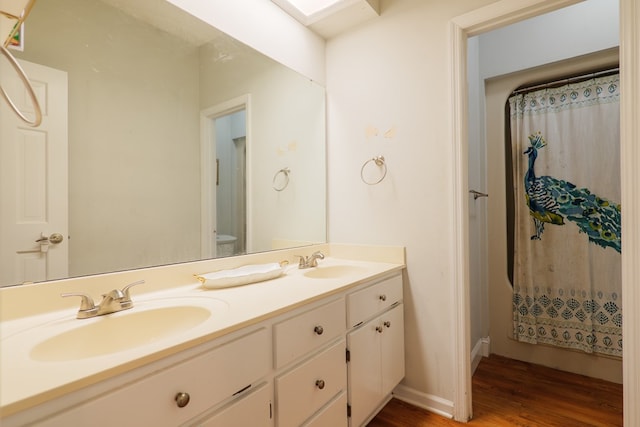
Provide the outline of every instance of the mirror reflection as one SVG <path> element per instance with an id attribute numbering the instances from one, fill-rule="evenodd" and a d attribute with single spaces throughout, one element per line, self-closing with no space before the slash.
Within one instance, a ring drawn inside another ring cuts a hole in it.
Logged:
<path id="1" fill-rule="evenodd" d="M 290 247 L 326 241 L 325 198 L 325 107 L 324 88 L 235 40 L 163 0 L 124 2 L 117 0 L 39 0 L 25 23 L 22 50 L 12 50 L 32 81 L 43 110 L 43 123 L 37 128 L 26 127 L 0 106 L 0 232 L 0 285 L 48 280 Z M 0 73 L 3 87 L 18 100 L 24 91 L 1 62 Z M 26 100 L 21 107 L 25 112 L 32 108 Z M 286 188 L 282 189 L 283 173 L 286 168 Z"/>

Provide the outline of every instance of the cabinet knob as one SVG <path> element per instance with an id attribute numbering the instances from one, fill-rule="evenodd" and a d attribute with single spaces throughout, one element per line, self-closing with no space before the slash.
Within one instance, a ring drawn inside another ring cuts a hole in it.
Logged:
<path id="1" fill-rule="evenodd" d="M 314 332 L 318 335 L 322 335 L 324 331 L 322 326 L 319 325 L 314 327 Z"/>
<path id="2" fill-rule="evenodd" d="M 383 328 L 381 326 L 377 326 L 375 329 L 378 333 L 382 333 L 383 332 Z"/>
<path id="3" fill-rule="evenodd" d="M 315 384 L 317 388 L 321 390 L 324 389 L 325 385 L 325 384 L 324 380 L 317 380 Z"/>
<path id="4" fill-rule="evenodd" d="M 386 301 L 387 297 L 385 294 L 383 294 L 379 296 L 379 299 L 382 301 Z"/>
<path id="5" fill-rule="evenodd" d="M 180 392 L 176 394 L 175 399 L 177 406 L 180 408 L 186 407 L 190 400 L 190 395 L 184 392 Z"/>
<path id="6" fill-rule="evenodd" d="M 391 322 L 389 321 L 385 321 L 384 324 L 385 327 L 390 328 L 391 324 Z"/>

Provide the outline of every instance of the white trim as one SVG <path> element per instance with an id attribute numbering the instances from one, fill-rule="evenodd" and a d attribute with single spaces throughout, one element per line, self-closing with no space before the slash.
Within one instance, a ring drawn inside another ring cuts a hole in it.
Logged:
<path id="1" fill-rule="evenodd" d="M 396 387 L 393 391 L 393 396 L 400 400 L 450 419 L 453 418 L 453 412 L 454 406 L 453 402 L 431 394 L 421 392 L 401 384 Z"/>
<path id="2" fill-rule="evenodd" d="M 247 199 L 246 203 L 247 211 L 246 225 L 247 229 L 246 238 L 246 252 L 250 253 L 250 245 L 252 233 L 252 227 L 250 215 L 251 209 L 251 141 L 251 109 L 250 105 L 251 97 L 249 93 L 208 108 L 201 110 L 200 115 L 201 172 L 201 258 L 210 258 L 214 256 L 216 248 L 211 245 L 210 231 L 215 228 L 212 212 L 215 212 L 215 205 L 212 196 L 214 194 L 212 186 L 214 168 L 211 162 L 215 154 L 212 149 L 216 145 L 211 143 L 211 137 L 213 130 L 213 119 L 245 109 L 246 119 L 246 167 Z"/>
<path id="3" fill-rule="evenodd" d="M 465 364 L 471 355 L 463 350 L 469 347 L 469 323 L 466 319 L 469 305 L 469 292 L 468 273 L 469 257 L 463 234 L 468 222 L 465 200 L 467 191 L 466 149 L 468 143 L 466 133 L 466 55 L 467 37 L 580 2 L 575 0 L 502 0 L 479 9 L 454 18 L 450 24 L 451 82 L 452 109 L 451 130 L 453 157 L 455 164 L 453 170 L 453 187 L 454 195 L 452 203 L 454 211 L 453 234 L 455 247 L 452 252 L 454 268 L 453 315 L 455 340 L 453 354 L 455 359 L 454 388 L 454 419 L 464 421 L 472 414 L 470 370 Z M 640 163 L 640 151 L 633 141 L 640 141 L 640 127 L 637 121 L 640 111 L 637 102 L 640 97 L 640 63 L 637 53 L 640 49 L 640 9 L 635 0 L 620 0 L 621 27 L 620 43 L 621 84 L 625 89 L 625 95 L 621 97 L 621 127 L 620 131 L 622 192 L 624 238 L 622 256 L 622 286 L 624 319 L 623 330 L 625 341 L 623 353 L 624 413 L 625 426 L 640 426 L 640 408 L 636 404 L 636 399 L 640 394 L 640 369 L 639 365 L 640 341 L 635 335 L 640 315 L 637 310 L 640 306 L 640 290 L 635 285 L 640 283 L 640 264 L 634 261 L 640 258 L 640 227 L 636 224 L 640 215 L 640 172 L 637 167 Z"/>
<path id="4" fill-rule="evenodd" d="M 584 0 L 521 0 L 517 2 L 510 0 L 501 0 L 481 8 L 456 17 L 453 21 L 465 31 L 467 38 L 527 19 L 582 2 Z"/>
<path id="5" fill-rule="evenodd" d="M 622 218 L 622 227 L 624 234 L 622 241 L 622 301 L 624 317 L 623 328 L 624 345 L 623 350 L 623 391 L 624 425 L 629 427 L 640 425 L 640 406 L 636 403 L 640 395 L 640 369 L 638 360 L 640 353 L 640 340 L 638 336 L 640 323 L 640 288 L 640 265 L 637 261 L 640 257 L 640 226 L 638 222 L 640 215 L 640 174 L 638 167 L 640 163 L 640 149 L 637 144 L 640 139 L 640 126 L 638 122 L 640 111 L 638 104 L 640 97 L 640 60 L 638 54 L 640 50 L 640 7 L 636 0 L 620 0 L 620 52 L 621 102 L 621 146 Z"/>
<path id="6" fill-rule="evenodd" d="M 471 352 L 471 375 L 474 374 L 479 364 L 483 357 L 488 357 L 490 353 L 490 337 L 483 337 L 477 341 Z"/>
<path id="7" fill-rule="evenodd" d="M 453 174 L 452 179 L 454 191 L 452 199 L 453 229 L 454 244 L 452 248 L 453 270 L 452 300 L 454 309 L 452 313 L 453 336 L 458 338 L 453 340 L 454 371 L 453 376 L 454 385 L 453 416 L 455 420 L 465 422 L 472 417 L 470 339 L 469 266 L 468 231 L 468 171 L 467 114 L 468 108 L 466 78 L 466 57 L 467 37 L 462 28 L 452 21 L 450 29 L 451 35 L 451 76 L 458 76 L 458 79 L 452 78 L 451 86 L 452 96 L 451 127 L 452 144 Z"/>

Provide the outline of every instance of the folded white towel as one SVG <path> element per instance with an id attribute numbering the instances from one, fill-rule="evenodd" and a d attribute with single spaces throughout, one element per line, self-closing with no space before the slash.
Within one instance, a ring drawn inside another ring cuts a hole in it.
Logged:
<path id="1" fill-rule="evenodd" d="M 195 275 L 205 288 L 214 289 L 244 285 L 276 278 L 283 274 L 284 270 L 280 263 L 270 263 L 264 264 L 249 265 L 227 270 L 223 270 L 199 275 Z"/>

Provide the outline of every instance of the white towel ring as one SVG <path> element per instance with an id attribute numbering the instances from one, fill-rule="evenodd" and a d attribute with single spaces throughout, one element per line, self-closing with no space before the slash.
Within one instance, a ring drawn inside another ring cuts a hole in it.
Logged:
<path id="1" fill-rule="evenodd" d="M 273 178 L 272 185 L 274 190 L 280 192 L 282 191 L 288 186 L 290 178 L 289 175 L 291 170 L 287 167 L 284 168 L 276 172 Z M 276 184 L 277 179 L 280 174 L 284 174 L 284 184 L 283 184 L 279 186 Z"/>
<path id="2" fill-rule="evenodd" d="M 368 185 L 375 185 L 379 183 L 386 177 L 387 171 L 387 167 L 384 156 L 377 156 L 373 158 L 366 161 L 362 166 L 360 174 L 363 182 Z M 378 180 L 374 181 L 367 181 L 364 176 L 364 171 L 367 165 L 372 162 L 376 164 L 375 165 L 383 169 L 382 176 Z"/>
<path id="3" fill-rule="evenodd" d="M 42 116 L 41 109 L 32 86 L 31 85 L 23 69 L 17 61 L 4 45 L 0 44 L 0 53 L 2 53 L 17 73 L 24 85 L 30 98 L 34 108 L 35 118 L 31 120 L 23 114 L 11 99 L 4 89 L 4 88 L 0 86 L 0 93 L 9 105 L 18 116 L 18 117 L 29 125 L 35 127 L 39 126 L 42 120 Z"/>

